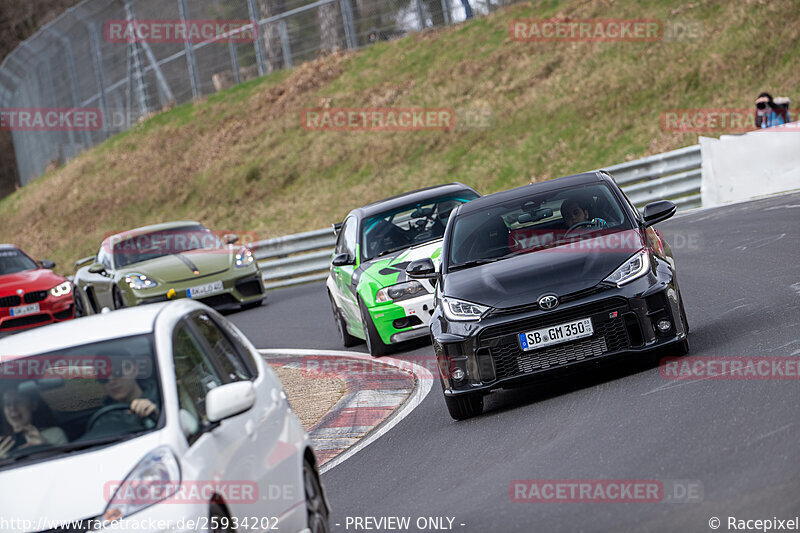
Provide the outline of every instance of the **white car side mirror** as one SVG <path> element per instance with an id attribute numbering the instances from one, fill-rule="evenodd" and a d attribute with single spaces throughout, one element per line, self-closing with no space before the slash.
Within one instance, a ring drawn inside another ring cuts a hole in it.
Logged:
<path id="1" fill-rule="evenodd" d="M 216 387 L 208 392 L 206 398 L 206 412 L 209 422 L 216 422 L 240 413 L 249 409 L 255 404 L 255 390 L 251 381 L 242 381 L 223 385 Z"/>

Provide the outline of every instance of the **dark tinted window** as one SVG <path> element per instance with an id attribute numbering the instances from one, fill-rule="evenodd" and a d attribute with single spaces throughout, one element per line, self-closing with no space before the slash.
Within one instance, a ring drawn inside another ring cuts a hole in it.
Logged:
<path id="1" fill-rule="evenodd" d="M 234 382 L 252 379 L 253 375 L 231 342 L 207 314 L 199 314 L 191 317 L 192 321 L 196 326 L 201 336 L 207 343 L 211 350 L 211 356 L 215 365 L 219 370 L 224 382 Z"/>
<path id="2" fill-rule="evenodd" d="M 11 274 L 28 270 L 37 269 L 38 265 L 26 255 L 19 250 L 14 248 L 8 249 L 0 249 L 0 275 Z"/>

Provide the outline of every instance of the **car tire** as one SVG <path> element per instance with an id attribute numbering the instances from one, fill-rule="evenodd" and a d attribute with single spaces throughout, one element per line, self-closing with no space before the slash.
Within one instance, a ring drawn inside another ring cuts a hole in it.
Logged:
<path id="1" fill-rule="evenodd" d="M 73 287 L 73 296 L 74 314 L 74 318 L 78 318 L 86 316 L 86 312 L 83 299 L 81 295 L 76 291 L 81 290 L 77 287 Z"/>
<path id="2" fill-rule="evenodd" d="M 223 506 L 216 502 L 212 502 L 209 507 L 209 533 L 217 533 L 234 532 L 237 530 L 232 527 L 232 521 Z M 227 524 L 228 527 L 223 528 L 222 523 Z M 219 526 L 215 528 L 211 525 L 216 525 Z"/>
<path id="3" fill-rule="evenodd" d="M 390 353 L 390 346 L 383 342 L 378 333 L 362 299 L 359 296 L 359 308 L 361 312 L 363 327 L 364 325 L 365 339 L 369 353 L 374 357 L 378 357 Z"/>
<path id="4" fill-rule="evenodd" d="M 114 308 L 115 310 L 125 308 L 126 306 L 121 292 L 117 286 L 115 285 L 112 290 L 112 296 Z"/>
<path id="5" fill-rule="evenodd" d="M 314 533 L 326 533 L 330 532 L 329 523 L 328 509 L 324 500 L 322 488 L 317 471 L 308 459 L 304 459 L 303 468 L 303 474 L 305 497 L 307 513 L 307 531 Z"/>
<path id="6" fill-rule="evenodd" d="M 461 396 L 452 397 L 446 396 L 444 397 L 450 416 L 455 420 L 463 420 L 480 415 L 483 411 L 483 395 L 478 394 Z"/>
<path id="7" fill-rule="evenodd" d="M 348 332 L 342 312 L 338 309 L 332 296 L 329 291 L 329 301 L 330 299 L 335 324 L 340 340 L 344 347 L 353 347 L 364 341 L 352 335 Z"/>

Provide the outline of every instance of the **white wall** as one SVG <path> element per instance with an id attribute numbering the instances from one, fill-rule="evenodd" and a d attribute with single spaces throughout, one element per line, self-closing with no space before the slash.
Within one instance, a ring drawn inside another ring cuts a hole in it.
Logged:
<path id="1" fill-rule="evenodd" d="M 702 203 L 704 207 L 712 206 L 794 189 L 800 189 L 800 127 L 794 127 L 796 123 L 792 123 L 790 128 L 763 130 L 735 136 L 723 136 L 719 139 L 699 137 L 702 159 L 702 181 L 701 185 Z"/>

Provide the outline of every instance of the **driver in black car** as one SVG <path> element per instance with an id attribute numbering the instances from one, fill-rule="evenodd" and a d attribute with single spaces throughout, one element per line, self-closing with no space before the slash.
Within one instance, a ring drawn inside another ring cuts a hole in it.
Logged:
<path id="1" fill-rule="evenodd" d="M 159 416 L 158 394 L 155 384 L 148 381 L 137 381 L 137 367 L 133 365 L 124 365 L 120 368 L 115 368 L 110 377 L 98 379 L 106 395 L 103 401 L 104 406 L 116 404 L 128 404 L 130 412 L 143 419 L 149 417 L 155 419 Z"/>
<path id="2" fill-rule="evenodd" d="M 578 227 L 586 227 L 607 228 L 607 222 L 601 218 L 590 218 L 589 211 L 589 205 L 585 200 L 578 198 L 569 198 L 564 200 L 561 206 L 561 213 L 568 230 Z"/>

